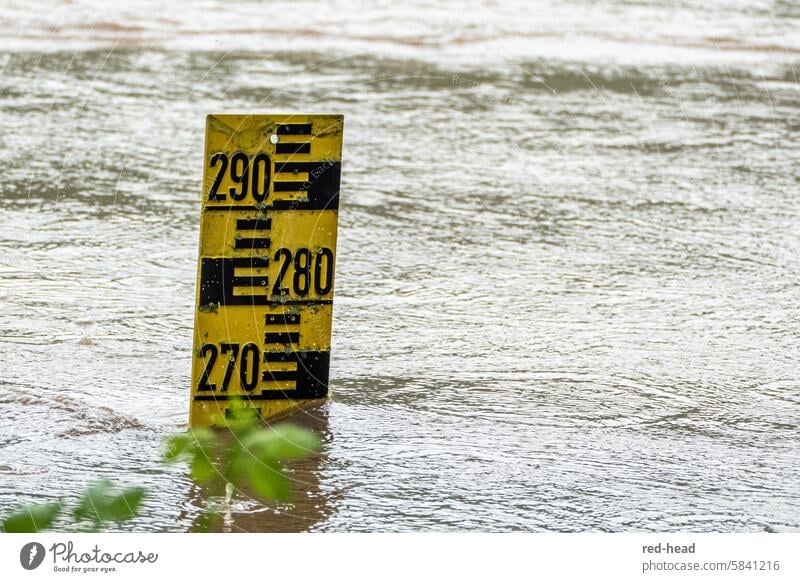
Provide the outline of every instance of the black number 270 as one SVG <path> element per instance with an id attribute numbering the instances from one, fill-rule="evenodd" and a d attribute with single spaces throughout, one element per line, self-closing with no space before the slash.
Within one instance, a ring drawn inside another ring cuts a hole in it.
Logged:
<path id="1" fill-rule="evenodd" d="M 251 391 L 256 387 L 258 380 L 260 353 L 257 345 L 249 342 L 243 346 L 233 343 L 220 343 L 218 351 L 217 345 L 208 343 L 201 346 L 199 356 L 205 360 L 205 367 L 198 384 L 198 391 L 215 391 L 218 386 L 209 382 L 211 374 L 219 354 L 225 355 L 230 354 L 227 359 L 227 363 L 222 381 L 221 391 L 227 391 L 238 364 L 238 375 L 241 388 L 246 391 Z"/>

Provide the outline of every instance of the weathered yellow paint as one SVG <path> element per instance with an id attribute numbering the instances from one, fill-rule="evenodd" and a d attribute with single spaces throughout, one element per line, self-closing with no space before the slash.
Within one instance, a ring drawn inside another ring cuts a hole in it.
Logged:
<path id="1" fill-rule="evenodd" d="M 343 116 L 336 115 L 208 115 L 207 120 L 198 270 L 190 413 L 190 426 L 208 426 L 224 414 L 233 398 L 242 398 L 267 418 L 327 397 L 338 211 L 338 192 L 342 147 Z"/>
<path id="2" fill-rule="evenodd" d="M 337 222 L 337 211 L 322 211 L 296 210 L 270 213 L 271 223 L 270 237 L 273 249 L 281 247 L 296 248 L 304 247 L 311 248 L 314 252 L 322 246 L 329 246 L 335 251 Z M 236 231 L 236 219 L 247 218 L 256 218 L 265 214 L 261 211 L 238 211 L 234 212 L 210 212 L 205 214 L 201 227 L 200 256 L 213 256 L 249 256 L 249 250 L 234 248 L 236 237 L 249 236 L 246 231 Z M 278 268 L 271 266 L 270 273 Z"/>

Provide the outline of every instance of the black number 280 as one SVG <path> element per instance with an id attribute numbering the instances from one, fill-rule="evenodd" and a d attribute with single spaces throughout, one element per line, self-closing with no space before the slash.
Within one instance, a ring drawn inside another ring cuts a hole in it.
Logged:
<path id="1" fill-rule="evenodd" d="M 333 283 L 333 253 L 330 248 L 322 247 L 312 254 L 309 248 L 299 248 L 293 253 L 291 249 L 285 248 L 277 248 L 273 259 L 281 265 L 274 283 L 272 291 L 272 295 L 287 295 L 291 289 L 283 286 L 289 270 L 293 267 L 293 274 L 291 278 L 291 288 L 295 294 L 301 296 L 308 295 L 313 285 L 314 292 L 319 295 L 326 295 L 331 291 Z"/>
<path id="2" fill-rule="evenodd" d="M 230 158 L 224 153 L 216 153 L 210 157 L 210 166 L 218 170 L 208 196 L 208 201 L 225 201 L 228 194 L 234 202 L 244 200 L 249 193 L 256 202 L 263 202 L 268 195 L 271 178 L 271 162 L 268 154 L 260 153 L 251 158 L 242 152 L 236 152 Z M 234 185 L 228 189 L 227 193 L 220 191 L 220 186 L 227 173 Z"/>

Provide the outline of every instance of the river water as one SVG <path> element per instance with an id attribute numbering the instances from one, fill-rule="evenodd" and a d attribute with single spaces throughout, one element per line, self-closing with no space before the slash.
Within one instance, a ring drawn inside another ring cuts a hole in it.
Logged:
<path id="1" fill-rule="evenodd" d="M 294 466 L 296 504 L 267 507 L 238 494 L 222 527 L 230 531 L 427 531 L 431 530 L 622 531 L 780 531 L 800 528 L 800 141 L 800 5 L 791 1 L 431 2 L 104 2 L 100 0 L 31 4 L 12 0 L 0 6 L 0 196 L 0 349 L 0 514 L 22 503 L 62 497 L 72 503 L 92 477 L 150 488 L 142 516 L 114 529 L 170 531 L 192 530 L 207 499 L 180 468 L 159 463 L 163 437 L 187 425 L 204 122 L 208 112 L 332 112 L 346 115 L 330 403 L 294 418 L 324 435 L 325 455 Z"/>

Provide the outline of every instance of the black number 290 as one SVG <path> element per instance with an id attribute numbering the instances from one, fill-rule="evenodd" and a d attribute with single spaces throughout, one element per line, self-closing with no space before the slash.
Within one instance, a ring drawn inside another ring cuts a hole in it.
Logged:
<path id="1" fill-rule="evenodd" d="M 271 178 L 271 162 L 268 154 L 260 153 L 251 158 L 242 152 L 237 152 L 228 157 L 227 153 L 216 153 L 210 157 L 210 166 L 218 169 L 208 196 L 208 201 L 226 201 L 228 194 L 233 201 L 243 201 L 249 193 L 256 202 L 263 202 L 268 195 Z M 220 187 L 227 173 L 234 185 L 228 188 L 227 192 L 220 191 Z"/>

